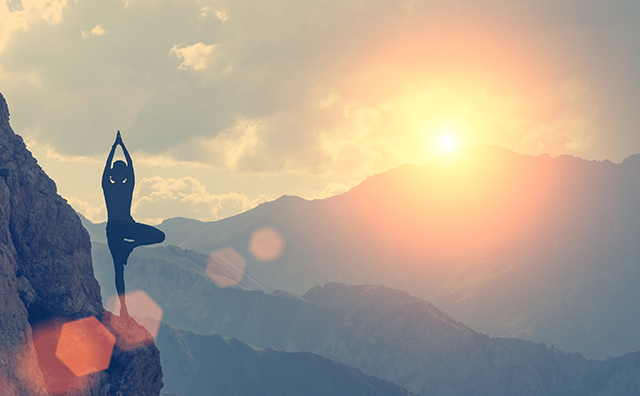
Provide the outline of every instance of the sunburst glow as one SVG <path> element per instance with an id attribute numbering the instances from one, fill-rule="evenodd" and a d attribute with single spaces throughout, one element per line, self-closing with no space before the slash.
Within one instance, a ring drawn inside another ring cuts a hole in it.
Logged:
<path id="1" fill-rule="evenodd" d="M 455 150 L 457 147 L 457 140 L 453 134 L 449 132 L 445 132 L 439 136 L 438 141 L 438 146 L 441 152 L 449 152 Z"/>

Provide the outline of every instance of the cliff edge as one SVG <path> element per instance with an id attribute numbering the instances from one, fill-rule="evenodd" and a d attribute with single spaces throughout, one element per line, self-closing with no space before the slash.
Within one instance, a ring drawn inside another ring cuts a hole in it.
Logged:
<path id="1" fill-rule="evenodd" d="M 94 317 L 101 321 L 106 317 L 101 301 L 100 288 L 93 274 L 90 239 L 74 210 L 57 192 L 55 184 L 40 167 L 27 148 L 22 138 L 14 133 L 9 124 L 9 111 L 4 97 L 0 93 L 0 300 L 0 386 L 9 395 L 131 395 L 158 395 L 162 386 L 162 374 L 158 351 L 153 344 L 133 351 L 121 351 L 116 345 L 108 369 L 76 378 L 67 379 L 69 384 L 84 384 L 80 387 L 58 387 L 60 380 L 48 365 L 53 353 L 34 340 L 34 335 L 44 328 L 54 328 L 58 335 L 62 324 L 82 318 Z"/>

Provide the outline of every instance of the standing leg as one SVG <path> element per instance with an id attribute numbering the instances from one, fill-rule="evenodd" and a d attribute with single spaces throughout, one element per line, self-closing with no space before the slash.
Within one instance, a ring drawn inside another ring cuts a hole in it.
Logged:
<path id="1" fill-rule="evenodd" d="M 107 224 L 107 232 L 108 244 L 114 265 L 115 277 L 115 284 L 120 304 L 120 317 L 128 317 L 128 312 L 125 301 L 124 267 L 127 262 L 130 251 L 129 247 L 130 243 L 126 242 L 123 235 L 121 224 Z"/>
<path id="2" fill-rule="evenodd" d="M 114 256 L 115 281 L 115 283 L 120 303 L 120 317 L 128 317 L 128 311 L 126 306 L 125 297 L 124 271 L 124 265 L 121 260 L 117 260 Z"/>

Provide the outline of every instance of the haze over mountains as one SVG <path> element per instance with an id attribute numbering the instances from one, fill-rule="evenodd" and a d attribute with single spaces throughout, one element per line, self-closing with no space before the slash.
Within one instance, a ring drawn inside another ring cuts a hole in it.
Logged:
<path id="1" fill-rule="evenodd" d="M 103 308 L 99 285 L 94 276 L 89 235 L 71 206 L 57 194 L 55 184 L 42 170 L 27 149 L 21 137 L 14 134 L 9 125 L 9 111 L 0 93 L 0 297 L 0 396 L 158 396 L 163 385 L 163 373 L 160 356 L 151 336 L 134 318 L 115 316 Z M 411 395 L 408 391 L 395 384 L 365 375 L 361 371 L 309 353 L 295 354 L 254 348 L 238 340 L 224 340 L 220 337 L 200 336 L 175 329 L 161 332 L 161 338 L 165 352 L 163 363 L 169 367 L 169 378 L 182 387 L 177 388 L 179 396 L 202 395 L 220 391 L 227 395 L 251 395 L 272 396 L 310 394 L 341 394 L 346 396 Z M 148 318 L 142 318 L 141 323 L 149 324 Z"/>
<path id="2" fill-rule="evenodd" d="M 422 167 L 407 165 L 371 177 L 347 193 L 329 199 L 312 201 L 286 196 L 239 215 L 211 223 L 179 218 L 166 220 L 159 226 L 167 235 L 166 243 L 206 254 L 231 245 L 247 260 L 246 278 L 257 282 L 246 287 L 268 291 L 281 289 L 301 295 L 314 286 L 336 281 L 348 284 L 383 284 L 429 300 L 464 324 L 490 335 L 516 337 L 553 344 L 558 348 L 599 359 L 640 350 L 640 305 L 632 303 L 640 298 L 640 207 L 640 155 L 629 157 L 622 163 L 588 161 L 568 156 L 557 157 L 520 155 L 499 147 L 466 148 Z M 267 225 L 278 230 L 287 243 L 281 256 L 270 262 L 259 262 L 246 250 L 253 231 Z"/>
<path id="3" fill-rule="evenodd" d="M 640 215 L 638 208 L 640 157 L 634 156 L 619 164 L 581 160 L 573 157 L 523 156 L 495 146 L 465 149 L 421 167 L 407 165 L 370 178 L 344 195 L 310 202 L 296 197 L 284 197 L 233 217 L 210 223 L 178 218 L 164 221 L 159 227 L 167 234 L 166 247 L 136 250 L 127 269 L 128 287 L 143 289 L 165 309 L 164 322 L 198 334 L 234 337 L 257 347 L 312 352 L 362 370 L 366 374 L 395 382 L 418 394 L 555 395 L 633 394 L 639 388 L 640 308 L 632 302 L 638 300 Z M 239 286 L 220 289 L 205 275 L 209 252 L 233 246 L 246 260 L 245 276 Z M 287 243 L 281 255 L 271 262 L 257 261 L 248 248 L 253 232 L 266 227 L 277 229 Z M 106 246 L 93 243 L 97 278 L 111 267 Z M 533 344 L 524 340 L 491 338 L 476 331 L 495 336 L 525 338 L 546 344 Z M 623 357 L 597 361 L 561 351 L 580 352 L 591 358 Z M 344 284 L 377 284 L 386 286 L 348 286 Z"/>
<path id="4" fill-rule="evenodd" d="M 163 327 L 158 339 L 161 355 L 152 343 L 129 349 L 128 335 L 147 332 L 131 319 L 118 318 L 102 309 L 97 279 L 103 287 L 103 300 L 110 292 L 114 271 L 106 246 L 95 241 L 92 246 L 93 264 L 89 259 L 89 238 L 69 205 L 55 193 L 55 184 L 45 175 L 8 125 L 8 111 L 0 95 L 0 180 L 2 252 L 0 284 L 4 303 L 0 317 L 1 351 L 0 391 L 12 395 L 33 394 L 158 395 L 164 378 L 159 363 L 167 370 L 167 381 L 175 395 L 197 395 L 214 391 L 232 395 L 332 394 L 355 395 L 499 395 L 635 395 L 640 387 L 640 351 L 601 361 L 565 353 L 547 344 L 537 344 L 517 339 L 495 338 L 476 332 L 421 298 L 384 286 L 350 286 L 336 282 L 313 287 L 301 296 L 281 290 L 269 294 L 248 288 L 268 290 L 274 283 L 266 275 L 281 269 L 254 265 L 239 285 L 219 288 L 208 275 L 226 273 L 224 265 L 200 253 L 174 246 L 136 249 L 130 258 L 126 279 L 129 289 L 143 289 L 164 309 L 164 322 L 183 329 Z M 410 211 L 411 200 L 387 209 L 382 189 L 363 202 L 354 194 L 352 205 L 332 207 L 345 213 L 340 243 L 332 239 L 314 241 L 309 246 L 340 247 L 344 237 L 364 243 L 356 252 L 369 250 L 380 255 L 398 250 L 406 260 L 396 268 L 399 281 L 409 276 L 446 274 L 451 268 L 430 265 L 448 257 L 451 263 L 488 252 L 493 254 L 492 235 L 510 231 L 526 240 L 537 233 L 519 232 L 525 215 L 517 221 L 495 221 L 498 232 L 464 234 L 466 226 L 484 227 L 499 211 L 449 222 L 461 208 L 453 206 L 450 212 L 428 213 L 434 224 L 425 224 Z M 86 344 L 86 333 L 62 342 L 64 330 L 50 334 L 42 324 L 48 320 L 59 326 L 77 318 L 93 318 L 96 327 L 114 336 L 112 343 Z M 240 221 L 216 234 L 222 239 L 252 234 L 254 230 L 278 219 L 263 206 L 261 219 L 239 216 Z M 309 220 L 320 219 L 318 237 L 331 230 L 331 222 L 322 223 L 320 212 L 304 211 L 305 201 L 297 200 L 287 208 L 301 211 L 289 216 L 296 227 L 308 227 Z M 76 364 L 69 357 L 99 355 L 105 345 L 110 365 L 92 366 L 86 375 L 71 373 Z M 339 273 L 333 263 L 314 273 L 330 277 L 358 275 L 350 268 L 370 268 L 353 256 L 355 265 Z M 449 238 L 462 236 L 467 250 L 444 249 Z M 199 223 L 177 221 L 181 233 L 202 227 Z M 295 264 L 280 274 L 287 279 L 301 275 Z M 378 271 L 367 275 L 376 278 L 391 270 L 378 260 Z M 70 351 L 81 343 L 92 353 Z M 421 246 L 409 239 L 433 237 Z M 362 216 L 375 208 L 378 218 Z M 237 250 L 248 256 L 247 248 L 238 243 Z M 511 201 L 496 202 L 505 210 Z M 427 265 L 410 268 L 428 258 Z M 67 391 L 67 386 L 78 386 L 77 391 Z M 392 216 L 381 224 L 379 217 Z M 93 232 L 100 228 L 87 223 Z M 523 215 L 515 209 L 508 214 Z M 473 198 L 483 200 L 482 193 Z"/>
<path id="5" fill-rule="evenodd" d="M 136 249 L 131 257 L 127 282 L 130 289 L 144 289 L 164 310 L 163 322 L 189 331 L 165 330 L 158 338 L 167 389 L 195 389 L 180 384 L 189 383 L 204 386 L 205 380 L 196 381 L 188 367 L 203 365 L 202 374 L 206 372 L 206 362 L 213 362 L 206 351 L 226 350 L 229 341 L 219 337 L 237 338 L 259 348 L 275 348 L 281 351 L 307 351 L 359 369 L 366 374 L 397 383 L 417 394 L 425 395 L 633 395 L 640 385 L 640 352 L 602 361 L 588 360 L 578 354 L 567 354 L 548 345 L 513 339 L 490 338 L 461 324 L 428 302 L 384 286 L 349 286 L 337 283 L 314 287 L 301 297 L 282 291 L 271 294 L 248 290 L 240 286 L 219 288 L 204 274 L 207 258 L 176 247 Z M 107 246 L 94 243 L 94 264 L 97 278 L 106 283 L 111 282 Z M 246 354 L 237 358 L 251 367 L 254 353 L 240 341 L 235 341 L 238 350 L 250 351 L 248 361 L 243 360 Z M 216 376 L 221 372 L 216 362 L 214 367 L 209 375 Z M 227 352 L 214 352 L 226 360 Z"/>
<path id="6" fill-rule="evenodd" d="M 407 390 L 393 383 L 365 375 L 361 371 L 311 353 L 288 353 L 271 349 L 257 349 L 237 339 L 227 339 L 217 335 L 201 335 L 162 324 L 156 343 L 163 354 L 167 355 L 163 360 L 165 391 L 181 395 L 206 395 L 211 394 L 253 396 L 300 396 L 350 395 L 355 396 L 412 396 Z"/>

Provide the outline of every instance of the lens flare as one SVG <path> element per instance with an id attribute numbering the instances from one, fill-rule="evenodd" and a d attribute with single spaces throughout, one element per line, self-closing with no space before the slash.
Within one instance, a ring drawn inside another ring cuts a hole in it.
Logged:
<path id="1" fill-rule="evenodd" d="M 284 246 L 284 239 L 280 233 L 275 229 L 271 227 L 266 227 L 257 230 L 252 234 L 249 245 L 249 250 L 257 260 L 265 262 L 273 260 L 280 256 L 281 253 Z"/>
<path id="2" fill-rule="evenodd" d="M 65 323 L 62 327 L 55 352 L 55 356 L 61 361 L 78 377 L 108 369 L 115 341 L 115 336 L 108 330 L 94 317 L 88 317 L 76 321 Z"/>
<path id="3" fill-rule="evenodd" d="M 208 276 L 220 287 L 227 287 L 241 282 L 244 275 L 244 271 L 246 266 L 246 262 L 242 256 L 232 247 L 229 247 L 214 251 L 210 254 L 206 271 Z"/>
<path id="4" fill-rule="evenodd" d="M 43 384 L 51 396 L 62 396 L 70 393 L 83 395 L 83 391 L 89 388 L 95 379 L 93 375 L 77 376 L 59 357 L 57 353 L 58 346 L 64 322 L 61 320 L 36 324 L 34 327 L 32 335 L 34 353 L 26 353 L 20 363 L 22 375 L 37 387 L 44 380 Z M 61 349 L 66 349 L 64 340 Z M 100 348 L 109 350 L 108 345 L 105 349 L 103 344 Z M 28 347 L 26 351 L 32 351 Z M 65 352 L 60 354 L 64 356 Z"/>
<path id="5" fill-rule="evenodd" d="M 148 294 L 141 290 L 137 290 L 129 293 L 125 294 L 125 302 L 130 318 L 120 318 L 114 315 L 109 317 L 108 325 L 115 331 L 118 337 L 117 345 L 121 350 L 128 351 L 151 344 L 157 336 L 163 315 L 163 310 Z M 116 294 L 108 300 L 106 310 L 113 312 L 120 312 L 120 300 Z M 129 323 L 132 318 L 139 326 L 133 323 Z"/>

